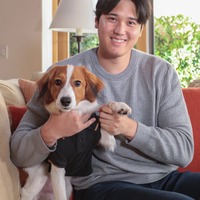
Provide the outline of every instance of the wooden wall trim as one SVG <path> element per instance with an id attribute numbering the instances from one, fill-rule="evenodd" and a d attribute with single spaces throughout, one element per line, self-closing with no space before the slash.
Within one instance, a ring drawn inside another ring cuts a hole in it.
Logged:
<path id="1" fill-rule="evenodd" d="M 140 38 L 139 38 L 137 43 L 136 46 L 137 49 L 145 52 L 148 52 L 147 43 L 147 30 L 146 25 L 143 30 L 143 32 Z"/>
<path id="2" fill-rule="evenodd" d="M 59 32 L 53 31 L 52 42 L 52 51 L 53 57 L 52 55 L 53 60 L 53 64 L 54 63 L 61 60 L 69 57 L 69 33 L 61 32 Z M 53 4 L 52 8 L 53 8 L 52 12 L 52 16 L 54 16 L 55 13 L 58 5 L 59 4 L 59 0 L 53 0 Z"/>

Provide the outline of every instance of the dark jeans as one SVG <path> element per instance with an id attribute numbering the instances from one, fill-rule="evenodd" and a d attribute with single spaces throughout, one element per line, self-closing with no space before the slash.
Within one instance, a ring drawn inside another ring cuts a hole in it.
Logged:
<path id="1" fill-rule="evenodd" d="M 115 182 L 117 181 L 104 182 L 96 184 L 85 190 L 78 190 L 74 191 L 74 199 L 77 200 L 190 200 L 194 199 L 196 200 L 200 200 L 200 173 L 195 173 L 187 172 L 181 173 L 177 171 L 174 171 L 167 176 L 161 180 L 157 181 L 153 183 L 139 185 L 121 181 Z"/>

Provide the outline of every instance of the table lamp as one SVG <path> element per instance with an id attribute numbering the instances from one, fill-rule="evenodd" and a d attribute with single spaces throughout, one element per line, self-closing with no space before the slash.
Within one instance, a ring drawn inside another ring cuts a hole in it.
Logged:
<path id="1" fill-rule="evenodd" d="M 51 30 L 61 32 L 75 32 L 75 36 L 78 44 L 78 54 L 81 50 L 81 41 L 83 37 L 83 33 L 96 33 L 96 30 L 94 26 L 94 7 L 96 4 L 96 0 L 61 0 L 51 23 L 50 28 Z"/>

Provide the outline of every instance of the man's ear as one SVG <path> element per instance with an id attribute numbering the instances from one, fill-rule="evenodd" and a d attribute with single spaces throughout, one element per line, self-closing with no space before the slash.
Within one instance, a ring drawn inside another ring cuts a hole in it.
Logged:
<path id="1" fill-rule="evenodd" d="M 95 17 L 95 28 L 98 28 L 99 22 L 97 19 L 97 17 Z"/>

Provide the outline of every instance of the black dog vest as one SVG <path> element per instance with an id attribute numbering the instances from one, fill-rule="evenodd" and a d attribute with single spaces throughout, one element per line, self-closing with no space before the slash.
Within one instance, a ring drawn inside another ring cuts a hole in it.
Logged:
<path id="1" fill-rule="evenodd" d="M 91 125 L 87 128 L 73 136 L 60 139 L 57 142 L 57 147 L 55 151 L 50 153 L 48 157 L 48 161 L 49 160 L 55 165 L 60 168 L 65 168 L 65 175 L 68 176 L 86 176 L 92 173 L 92 156 L 93 150 L 96 146 L 101 136 L 99 123 L 98 118 L 95 113 L 90 117 L 95 117 L 96 121 Z"/>

